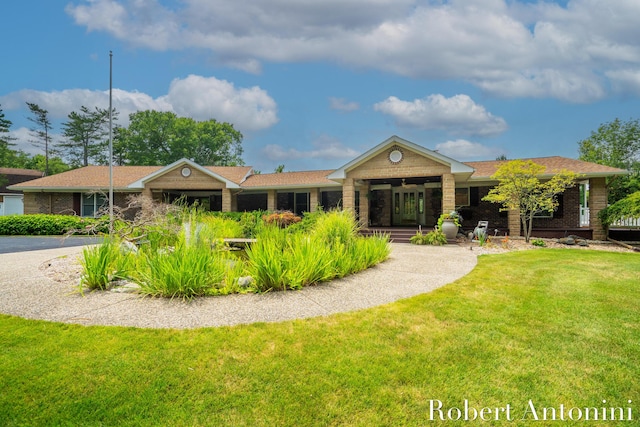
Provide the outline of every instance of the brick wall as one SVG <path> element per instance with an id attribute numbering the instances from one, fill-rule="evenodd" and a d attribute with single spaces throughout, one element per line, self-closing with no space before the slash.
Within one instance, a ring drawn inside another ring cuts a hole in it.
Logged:
<path id="1" fill-rule="evenodd" d="M 601 222 L 598 217 L 598 213 L 607 206 L 607 193 L 606 182 L 604 178 L 597 178 L 593 179 L 590 179 L 589 200 L 588 202 L 590 211 L 590 218 L 591 228 L 593 228 L 593 239 L 598 240 L 606 240 L 607 234 L 603 228 Z"/>
<path id="2" fill-rule="evenodd" d="M 460 212 L 464 219 L 463 228 L 475 227 L 478 220 L 485 220 L 489 221 L 489 229 L 492 230 L 498 228 L 501 232 L 509 230 L 512 235 L 516 229 L 514 216 L 514 224 L 510 225 L 507 211 L 500 212 L 501 205 L 481 200 L 488 194 L 490 187 L 480 187 L 476 189 L 472 188 L 471 206 L 462 208 L 461 207 Z M 580 196 L 579 186 L 575 186 L 566 190 L 561 197 L 561 204 L 558 212 L 556 212 L 552 218 L 535 218 L 533 224 L 533 228 L 546 228 L 567 229 L 578 228 L 580 225 L 580 212 L 579 208 Z M 477 195 L 472 193 L 477 191 Z M 519 222 L 519 214 L 517 217 Z"/>
<path id="3" fill-rule="evenodd" d="M 552 218 L 534 218 L 533 224 L 533 228 L 576 228 L 580 227 L 580 194 L 579 185 L 566 190 L 563 194 L 559 196 L 560 205 Z"/>
<path id="4" fill-rule="evenodd" d="M 24 195 L 24 214 L 54 214 L 81 215 L 79 203 L 80 193 L 64 193 L 60 192 L 56 193 L 26 192 Z M 129 197 L 132 193 L 116 193 L 114 195 L 114 206 L 118 206 L 124 208 L 127 206 Z M 129 219 L 135 216 L 137 210 L 132 209 L 126 212 L 125 217 Z M 77 199 L 74 204 L 74 198 Z"/>
<path id="5" fill-rule="evenodd" d="M 225 184 L 191 167 L 192 172 L 190 176 L 186 177 L 182 176 L 181 171 L 182 168 L 177 168 L 146 183 L 145 188 L 150 190 L 155 189 L 195 190 L 219 190 L 225 188 Z"/>
<path id="6" fill-rule="evenodd" d="M 35 214 L 39 213 L 46 214 L 67 214 L 71 215 L 75 214 L 74 207 L 74 193 L 46 193 L 24 192 L 24 214 Z"/>
<path id="7" fill-rule="evenodd" d="M 481 200 L 489 193 L 490 187 L 486 186 L 484 187 L 470 188 L 470 206 L 458 209 L 463 218 L 463 230 L 468 231 L 472 231 L 479 221 L 489 221 L 489 230 L 499 229 L 503 235 L 509 228 L 507 212 L 500 212 L 501 205 Z"/>
<path id="8" fill-rule="evenodd" d="M 403 148 L 402 150 L 404 154 L 403 159 L 399 164 L 393 164 L 388 158 L 389 153 L 396 147 L 392 147 L 380 153 L 361 165 L 348 172 L 346 177 L 357 179 L 404 178 L 419 176 L 438 176 L 450 172 L 450 168 L 437 162 Z"/>

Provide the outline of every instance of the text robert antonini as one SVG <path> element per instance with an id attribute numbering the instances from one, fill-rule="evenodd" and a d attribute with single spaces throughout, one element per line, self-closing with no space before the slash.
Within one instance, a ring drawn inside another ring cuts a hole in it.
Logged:
<path id="1" fill-rule="evenodd" d="M 612 405 L 603 400 L 601 404 L 590 406 L 581 406 L 560 404 L 552 406 L 546 406 L 538 405 L 531 399 L 522 405 L 516 406 L 509 404 L 502 406 L 482 407 L 471 405 L 467 399 L 456 406 L 447 406 L 440 400 L 432 398 L 429 402 L 428 421 L 510 421 L 519 420 L 542 421 L 633 421 L 632 400 L 627 400 L 623 406 Z"/>

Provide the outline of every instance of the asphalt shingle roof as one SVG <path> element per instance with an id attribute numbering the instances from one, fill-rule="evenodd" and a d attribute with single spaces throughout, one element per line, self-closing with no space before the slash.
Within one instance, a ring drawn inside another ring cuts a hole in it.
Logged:
<path id="1" fill-rule="evenodd" d="M 259 174 L 251 175 L 246 181 L 242 183 L 242 188 L 261 187 L 270 187 L 274 188 L 278 187 L 295 186 L 334 186 L 338 184 L 334 181 L 330 180 L 326 177 L 334 170 L 313 170 L 315 171 L 292 172 L 288 172 L 265 174 Z"/>
<path id="2" fill-rule="evenodd" d="M 14 168 L 0 168 L 0 176 L 4 176 L 6 179 L 0 179 L 0 193 L 20 193 L 20 191 L 7 189 L 8 186 L 17 184 L 37 178 L 43 176 L 43 172 L 35 170 L 28 169 Z"/>
<path id="3" fill-rule="evenodd" d="M 74 189 L 103 189 L 109 187 L 109 166 L 88 166 L 62 173 L 28 181 L 15 186 L 16 189 L 25 190 L 32 188 L 42 188 L 59 189 L 63 188 Z M 131 184 L 161 169 L 161 166 L 114 166 L 113 175 L 114 189 L 125 189 Z M 250 171 L 251 167 L 246 166 L 239 167 L 209 166 L 205 168 L 233 182 L 239 184 Z"/>
<path id="4" fill-rule="evenodd" d="M 270 188 L 339 186 L 339 184 L 326 177 L 335 170 L 319 170 L 249 175 L 252 167 L 246 166 L 205 166 L 205 168 L 247 189 Z M 109 188 L 109 166 L 88 166 L 81 168 L 50 176 L 30 180 L 13 186 L 13 190 L 46 189 L 89 190 Z M 546 166 L 546 173 L 553 173 L 566 169 L 590 176 L 620 174 L 625 174 L 625 170 L 558 156 L 526 159 Z M 126 189 L 131 184 L 163 168 L 159 166 L 114 166 L 114 172 L 113 176 L 115 189 Z M 475 169 L 471 179 L 476 180 L 489 179 L 495 172 L 499 166 L 509 161 L 494 161 L 464 162 L 468 166 Z"/>

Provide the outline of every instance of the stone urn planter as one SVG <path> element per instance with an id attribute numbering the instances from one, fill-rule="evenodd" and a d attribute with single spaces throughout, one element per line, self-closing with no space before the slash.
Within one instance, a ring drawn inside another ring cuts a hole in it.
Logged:
<path id="1" fill-rule="evenodd" d="M 457 234 L 458 230 L 458 227 L 453 219 L 445 219 L 442 221 L 442 225 L 441 230 L 445 235 L 448 241 L 455 241 L 456 239 Z"/>

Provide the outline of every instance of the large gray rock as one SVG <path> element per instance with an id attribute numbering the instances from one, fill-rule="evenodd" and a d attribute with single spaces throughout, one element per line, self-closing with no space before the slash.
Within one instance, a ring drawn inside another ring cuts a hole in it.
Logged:
<path id="1" fill-rule="evenodd" d="M 568 245 L 575 245 L 576 243 L 575 239 L 573 237 L 569 236 L 570 237 L 561 238 L 556 241 L 559 243 L 560 243 Z"/>

